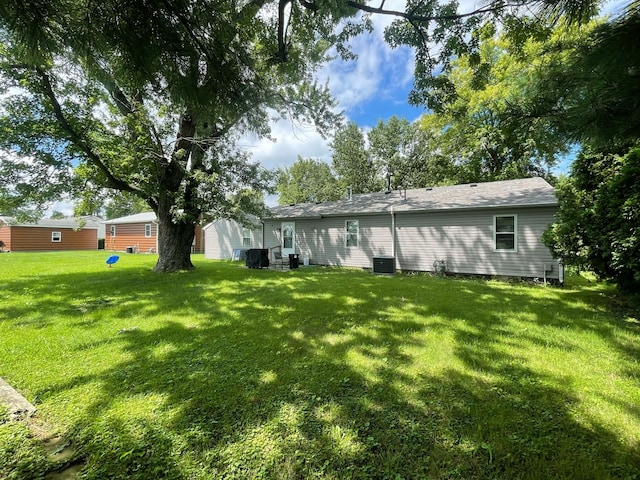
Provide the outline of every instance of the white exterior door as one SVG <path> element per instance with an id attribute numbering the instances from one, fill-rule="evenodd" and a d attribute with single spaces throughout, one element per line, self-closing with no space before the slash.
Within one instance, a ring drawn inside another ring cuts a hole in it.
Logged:
<path id="1" fill-rule="evenodd" d="M 282 222 L 281 227 L 281 243 L 282 255 L 285 257 L 289 255 L 295 253 L 295 222 Z"/>

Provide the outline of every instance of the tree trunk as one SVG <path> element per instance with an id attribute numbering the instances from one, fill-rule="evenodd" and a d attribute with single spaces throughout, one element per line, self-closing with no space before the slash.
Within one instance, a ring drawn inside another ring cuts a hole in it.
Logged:
<path id="1" fill-rule="evenodd" d="M 159 257 L 156 265 L 154 269 L 155 272 L 166 273 L 184 270 L 192 270 L 194 267 L 191 261 L 191 253 L 193 242 L 195 235 L 195 224 L 190 222 L 182 222 L 174 223 L 169 212 L 162 214 L 158 211 L 158 251 Z"/>

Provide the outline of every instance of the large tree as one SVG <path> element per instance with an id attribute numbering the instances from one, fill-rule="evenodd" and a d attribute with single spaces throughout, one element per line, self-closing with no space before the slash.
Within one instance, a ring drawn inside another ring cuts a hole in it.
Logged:
<path id="1" fill-rule="evenodd" d="M 290 118 L 314 121 L 320 130 L 336 122 L 327 90 L 314 84 L 311 75 L 327 49 L 321 35 L 332 31 L 329 14 L 317 19 L 307 8 L 272 12 L 268 2 L 255 2 L 239 5 L 231 2 L 181 1 L 121 2 L 117 1 L 87 2 L 63 0 L 47 2 L 3 2 L 0 12 L 2 24 L 1 70 L 4 106 L 0 120 L 0 147 L 36 165 L 53 164 L 86 180 L 82 188 L 90 195 L 105 187 L 141 197 L 157 215 L 159 228 L 157 272 L 192 268 L 190 253 L 195 223 L 204 215 L 239 217 L 246 213 L 260 213 L 261 197 L 253 192 L 266 189 L 268 177 L 235 146 L 234 139 L 249 129 L 261 136 L 268 133 L 269 114 L 275 111 Z M 285 28 L 288 22 L 300 26 L 294 31 Z"/>
<path id="2" fill-rule="evenodd" d="M 73 169 L 90 195 L 100 187 L 118 190 L 141 197 L 157 214 L 159 225 L 159 255 L 157 272 L 192 268 L 190 253 L 195 223 L 205 214 L 230 217 L 259 212 L 259 196 L 251 192 L 267 187 L 263 174 L 235 145 L 234 139 L 250 129 L 258 135 L 268 135 L 269 112 L 313 123 L 322 131 L 336 124 L 327 90 L 313 83 L 313 72 L 333 44 L 342 55 L 349 55 L 345 43 L 349 37 L 371 27 L 367 15 L 353 17 L 358 11 L 374 14 L 394 15 L 398 19 L 387 29 L 386 37 L 392 46 L 406 44 L 416 48 L 416 86 L 410 100 L 420 104 L 441 81 L 431 73 L 441 64 L 446 69 L 452 55 L 460 55 L 477 47 L 471 32 L 487 19 L 503 21 L 508 28 L 518 16 L 529 15 L 520 8 L 523 4 L 557 6 L 557 2 L 492 2 L 471 12 L 458 12 L 456 4 L 425 0 L 407 3 L 407 11 L 395 11 L 350 0 L 332 2 L 281 0 L 255 0 L 246 2 L 199 0 L 104 0 L 96 3 L 77 0 L 6 0 L 0 3 L 0 86 L 5 106 L 0 117 L 0 149 L 16 153 L 30 165 L 47 166 L 65 172 Z M 0 199 L 4 204 L 32 196 L 22 194 L 19 180 L 14 187 L 1 189 Z M 593 5 L 595 1 L 562 2 L 562 6 Z M 13 157 L 4 155 L 3 163 L 10 163 Z"/>
<path id="3" fill-rule="evenodd" d="M 514 110 L 532 101 L 533 92 L 528 83 L 540 76 L 544 65 L 549 62 L 548 57 L 556 58 L 562 53 L 548 50 L 554 36 L 565 38 L 571 34 L 571 28 L 563 27 L 539 33 L 539 37 L 529 37 L 524 43 L 518 38 L 512 38 L 508 32 L 496 37 L 494 28 L 490 25 L 478 30 L 479 46 L 473 54 L 463 55 L 451 62 L 450 70 L 442 75 L 447 81 L 447 91 L 439 94 L 442 99 L 436 111 L 426 115 L 420 121 L 424 134 L 430 138 L 430 149 L 424 154 L 428 157 L 449 158 L 454 162 L 455 182 L 473 182 L 539 176 L 548 177 L 559 156 L 568 153 L 570 143 L 549 117 L 515 115 Z"/>

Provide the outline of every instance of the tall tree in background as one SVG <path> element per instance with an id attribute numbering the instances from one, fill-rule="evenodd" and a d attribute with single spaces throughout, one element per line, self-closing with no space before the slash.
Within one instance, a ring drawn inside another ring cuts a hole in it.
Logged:
<path id="1" fill-rule="evenodd" d="M 285 205 L 312 202 L 322 202 L 336 200 L 344 196 L 344 191 L 339 187 L 337 179 L 333 175 L 328 164 L 319 160 L 299 158 L 288 168 L 279 169 L 277 173 L 276 188 L 279 194 L 278 204 Z"/>
<path id="2" fill-rule="evenodd" d="M 366 193 L 380 190 L 384 186 L 381 177 L 381 166 L 372 159 L 366 146 L 364 133 L 355 122 L 350 122 L 337 131 L 331 144 L 332 152 L 332 166 L 342 187 L 346 188 L 351 187 L 353 193 Z"/>
<path id="3" fill-rule="evenodd" d="M 583 149 L 573 165 L 569 177 L 561 180 L 557 188 L 559 210 L 555 222 L 545 233 L 544 239 L 549 248 L 567 264 L 591 270 L 602 278 L 612 281 L 623 291 L 636 292 L 640 290 L 640 175 L 640 73 L 637 53 L 640 49 L 640 2 L 632 2 L 623 16 L 597 26 L 588 37 L 583 38 L 571 49 L 565 49 L 564 60 L 553 63 L 534 86 L 537 95 L 531 103 L 523 105 L 521 113 L 532 116 L 548 116 L 567 137 L 582 144 Z"/>
<path id="4" fill-rule="evenodd" d="M 420 122 L 412 123 L 406 119 L 393 116 L 385 122 L 381 120 L 368 132 L 369 152 L 374 162 L 381 166 L 381 171 L 385 174 L 383 179 L 390 188 L 417 188 L 454 183 L 454 165 L 451 158 L 443 155 L 439 156 L 434 151 L 437 145 L 421 126 Z"/>
<path id="5" fill-rule="evenodd" d="M 556 164 L 558 156 L 567 153 L 569 143 L 548 118 L 513 114 L 513 105 L 517 106 L 531 101 L 528 82 L 539 74 L 546 57 L 553 54 L 544 52 L 548 44 L 547 38 L 529 38 L 524 45 L 518 44 L 506 34 L 496 38 L 494 28 L 489 25 L 478 31 L 480 44 L 474 55 L 464 55 L 452 62 L 450 71 L 445 74 L 449 87 L 447 99 L 440 104 L 438 110 L 423 117 L 419 123 L 430 140 L 431 149 L 426 152 L 426 156 L 448 157 L 454 162 L 456 183 L 499 180 L 537 176 L 549 177 L 551 168 Z M 555 35 L 566 37 L 568 33 L 566 28 L 557 28 Z"/>

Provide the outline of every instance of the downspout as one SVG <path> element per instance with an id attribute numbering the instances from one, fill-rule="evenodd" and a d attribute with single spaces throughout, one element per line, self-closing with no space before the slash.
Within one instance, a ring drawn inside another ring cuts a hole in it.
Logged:
<path id="1" fill-rule="evenodd" d="M 265 247 L 265 222 L 261 220 L 262 230 L 262 242 L 260 248 L 264 249 Z"/>
<path id="2" fill-rule="evenodd" d="M 392 244 L 392 255 L 395 259 L 396 253 L 396 234 L 395 219 L 395 215 L 393 205 L 392 205 L 390 209 L 391 217 L 391 222 Z"/>

